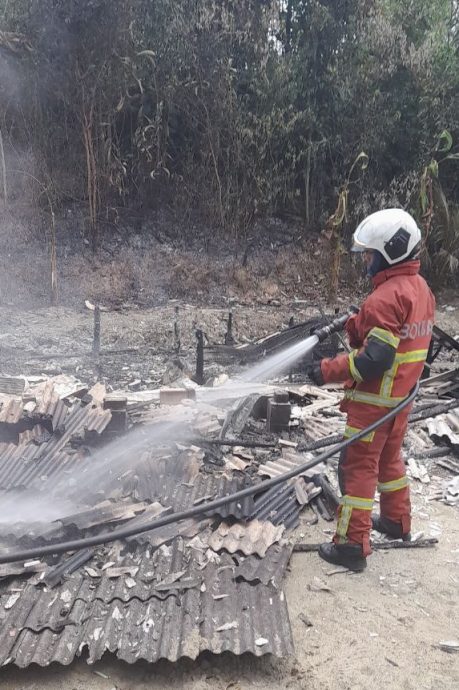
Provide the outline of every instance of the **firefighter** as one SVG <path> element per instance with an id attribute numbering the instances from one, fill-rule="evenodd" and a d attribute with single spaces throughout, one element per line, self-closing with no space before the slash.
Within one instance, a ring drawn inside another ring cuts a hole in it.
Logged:
<path id="1" fill-rule="evenodd" d="M 408 395 L 423 371 L 434 324 L 435 299 L 426 282 L 419 274 L 420 264 L 421 233 L 414 219 L 405 210 L 387 209 L 372 214 L 362 221 L 354 233 L 352 250 L 362 254 L 374 287 L 357 314 L 349 318 L 345 328 L 353 351 L 323 360 L 313 367 L 310 376 L 317 385 L 344 382 L 344 393 L 340 408 L 347 413 L 345 436 L 350 437 L 381 417 Z M 401 448 L 406 431 L 410 405 L 394 418 L 343 451 L 339 461 L 338 475 L 342 496 L 338 510 L 336 532 L 331 543 L 320 545 L 319 555 L 328 562 L 345 566 L 354 571 L 362 571 L 366 566 L 366 558 L 371 552 L 369 531 L 373 528 L 394 538 L 410 539 L 411 515 L 409 488 Z M 380 493 L 380 516 L 371 516 L 376 487 Z"/>

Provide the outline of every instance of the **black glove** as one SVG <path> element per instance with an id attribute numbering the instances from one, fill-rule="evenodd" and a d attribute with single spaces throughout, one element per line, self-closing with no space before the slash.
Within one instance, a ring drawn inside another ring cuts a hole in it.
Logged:
<path id="1" fill-rule="evenodd" d="M 322 386 L 325 382 L 321 370 L 320 361 L 311 366 L 308 372 L 308 375 L 311 381 L 317 386 Z"/>

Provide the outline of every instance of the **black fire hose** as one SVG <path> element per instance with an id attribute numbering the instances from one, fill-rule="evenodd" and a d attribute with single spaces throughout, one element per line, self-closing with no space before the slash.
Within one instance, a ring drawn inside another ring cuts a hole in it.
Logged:
<path id="1" fill-rule="evenodd" d="M 351 437 L 346 439 L 313 460 L 305 463 L 283 474 L 237 492 L 180 512 L 171 514 L 140 526 L 127 526 L 109 533 L 104 533 L 84 538 L 36 547 L 19 551 L 12 551 L 0 553 L 0 564 L 31 560 L 39 557 L 79 550 L 90 547 L 100 545 L 139 534 L 186 519 L 207 513 L 214 509 L 260 492 L 282 483 L 310 469 L 334 455 L 338 449 L 341 451 L 370 433 L 392 418 L 413 401 L 419 389 L 419 381 L 413 388 L 407 397 L 396 406 L 377 420 Z"/>

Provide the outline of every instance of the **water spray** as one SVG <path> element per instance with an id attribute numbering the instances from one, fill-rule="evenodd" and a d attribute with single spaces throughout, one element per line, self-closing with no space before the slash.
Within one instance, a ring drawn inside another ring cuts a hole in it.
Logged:
<path id="1" fill-rule="evenodd" d="M 257 388 L 256 383 L 276 375 L 285 370 L 312 350 L 318 343 L 322 342 L 330 335 L 343 329 L 349 317 L 355 312 L 355 307 L 351 310 L 322 327 L 303 340 L 263 360 L 243 373 L 240 378 L 231 380 L 222 386 L 211 391 L 204 391 L 201 399 L 202 403 L 217 399 L 230 400 L 254 392 Z M 185 430 L 184 425 L 189 418 L 190 408 L 186 408 L 174 421 L 164 420 L 154 425 L 152 429 L 144 429 L 139 438 L 125 437 L 116 443 L 117 447 L 103 451 L 101 462 L 94 462 L 93 467 L 83 476 L 79 475 L 79 479 L 84 478 L 84 485 L 92 487 L 97 486 L 99 491 L 104 483 L 116 480 L 116 476 L 129 460 L 129 469 L 133 468 L 133 452 L 139 460 L 142 452 L 150 444 L 166 445 L 169 438 L 185 440 L 191 434 Z M 313 467 L 327 457 L 336 452 L 336 446 L 329 454 L 323 455 L 289 474 L 262 483 L 233 495 L 224 497 L 193 509 L 191 513 L 170 515 L 165 523 L 157 521 L 141 531 L 146 531 L 192 516 L 246 496 L 263 491 L 294 476 L 300 472 Z M 76 499 L 82 492 L 81 484 L 72 487 L 72 477 L 66 476 L 65 486 L 58 484 L 55 488 L 53 503 L 60 495 Z M 59 553 L 71 549 L 83 548 L 88 545 L 85 538 L 72 543 L 72 547 L 66 543 L 52 545 L 33 551 L 43 555 L 47 549 L 46 553 Z M 129 535 L 121 531 L 95 536 L 99 544 Z M 23 557 L 14 552 L 5 556 L 8 560 L 0 562 L 19 560 Z M 395 414 L 401 407 L 393 411 L 388 419 Z M 355 442 L 361 436 L 355 436 L 351 442 Z M 369 428 L 364 433 L 369 433 L 373 427 Z M 383 418 L 377 425 L 383 422 L 387 418 Z M 33 556 L 28 552 L 28 558 Z M 347 440 L 344 446 L 349 445 Z M 77 546 L 77 542 L 83 545 Z"/>
<path id="2" fill-rule="evenodd" d="M 209 513 L 217 508 L 264 491 L 293 478 L 307 471 L 358 441 L 393 418 L 413 401 L 419 389 L 418 381 L 408 396 L 395 407 L 391 409 L 379 419 L 349 438 L 345 439 L 311 461 L 306 462 L 283 474 L 237 492 L 180 512 L 171 514 L 142 525 L 143 526 L 125 527 L 114 531 L 80 539 L 41 546 L 19 551 L 7 551 L 0 554 L 0 564 L 21 561 L 25 561 L 49 555 L 54 555 L 109 543 L 119 539 L 123 539 L 186 519 Z"/>

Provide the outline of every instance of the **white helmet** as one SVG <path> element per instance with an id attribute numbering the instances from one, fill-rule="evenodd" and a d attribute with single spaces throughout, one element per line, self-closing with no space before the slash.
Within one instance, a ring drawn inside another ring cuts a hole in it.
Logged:
<path id="1" fill-rule="evenodd" d="M 362 252 L 368 250 L 376 250 L 380 252 L 389 265 L 394 265 L 412 256 L 414 257 L 420 248 L 421 238 L 421 232 L 412 216 L 402 209 L 393 208 L 379 211 L 370 215 L 361 222 L 354 233 L 352 251 Z"/>

